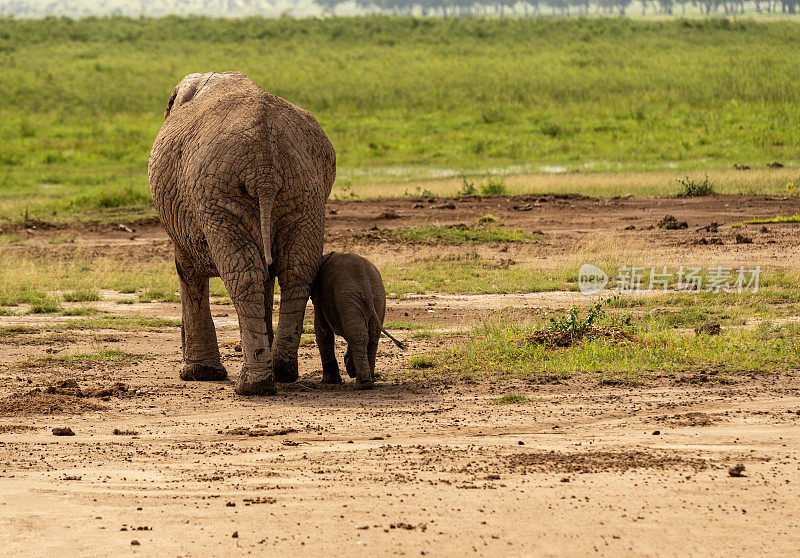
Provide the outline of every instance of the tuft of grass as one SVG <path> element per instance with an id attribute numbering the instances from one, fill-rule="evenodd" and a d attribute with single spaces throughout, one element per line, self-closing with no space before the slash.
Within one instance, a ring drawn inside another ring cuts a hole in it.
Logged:
<path id="1" fill-rule="evenodd" d="M 405 227 L 383 231 L 384 235 L 409 242 L 418 242 L 448 244 L 484 243 L 501 242 L 532 242 L 538 240 L 538 235 L 533 235 L 518 229 L 513 230 L 495 227 L 488 227 L 472 228 L 466 225 L 452 225 L 446 226 L 430 225 L 415 227 Z"/>
<path id="2" fill-rule="evenodd" d="M 60 312 L 62 309 L 60 301 L 55 298 L 44 296 L 44 297 L 31 301 L 29 313 L 34 314 L 48 314 Z"/>
<path id="3" fill-rule="evenodd" d="M 411 368 L 420 370 L 421 369 L 426 369 L 433 368 L 436 364 L 435 360 L 431 357 L 426 355 L 419 355 L 410 359 L 409 364 Z"/>
<path id="4" fill-rule="evenodd" d="M 682 179 L 678 179 L 678 183 L 681 185 L 681 189 L 678 194 L 678 197 L 695 197 L 712 195 L 714 192 L 714 188 L 707 175 L 702 182 L 697 182 L 687 176 Z"/>
<path id="5" fill-rule="evenodd" d="M 67 330 L 97 330 L 108 329 L 126 331 L 158 331 L 182 326 L 180 320 L 156 318 L 138 315 L 127 315 L 125 316 L 108 316 L 71 321 L 58 326 Z"/>
<path id="6" fill-rule="evenodd" d="M 495 215 L 491 214 L 487 214 L 478 218 L 477 221 L 478 224 L 485 224 L 498 222 L 499 220 Z"/>
<path id="7" fill-rule="evenodd" d="M 800 223 L 800 214 L 793 214 L 795 215 L 787 216 L 778 215 L 773 218 L 748 220 L 744 223 L 751 224 L 770 224 L 793 223 Z"/>
<path id="8" fill-rule="evenodd" d="M 500 196 L 508 193 L 503 177 L 486 180 L 486 183 L 481 186 L 480 191 L 483 196 Z"/>
<path id="9" fill-rule="evenodd" d="M 390 329 L 395 330 L 418 330 L 427 328 L 428 326 L 422 324 L 418 324 L 410 322 L 400 321 L 388 321 L 384 323 L 384 327 L 388 330 Z"/>
<path id="10" fill-rule="evenodd" d="M 536 400 L 524 394 L 513 393 L 509 393 L 497 398 L 492 399 L 491 403 L 495 405 L 517 405 L 530 404 L 535 402 Z"/>
<path id="11" fill-rule="evenodd" d="M 62 297 L 65 302 L 90 302 L 99 301 L 100 297 L 97 290 L 82 289 L 84 290 L 79 290 L 69 291 L 62 294 Z"/>
<path id="12" fill-rule="evenodd" d="M 168 292 L 158 289 L 148 289 L 140 293 L 139 294 L 139 302 L 180 302 L 180 296 L 174 292 Z"/>
<path id="13" fill-rule="evenodd" d="M 79 353 L 60 355 L 49 355 L 28 359 L 19 363 L 18 366 L 24 368 L 36 368 L 51 365 L 58 365 L 68 367 L 76 367 L 94 363 L 127 363 L 142 360 L 144 356 L 130 353 L 118 350 L 104 350 L 93 353 Z"/>

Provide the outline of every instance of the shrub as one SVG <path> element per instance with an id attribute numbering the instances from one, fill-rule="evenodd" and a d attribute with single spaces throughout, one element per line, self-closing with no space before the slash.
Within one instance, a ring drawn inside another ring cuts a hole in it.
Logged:
<path id="1" fill-rule="evenodd" d="M 683 179 L 679 179 L 678 181 L 682 188 L 677 197 L 690 197 L 705 196 L 713 194 L 714 190 L 713 186 L 709 180 L 708 176 L 701 182 L 696 182 L 687 176 Z"/>

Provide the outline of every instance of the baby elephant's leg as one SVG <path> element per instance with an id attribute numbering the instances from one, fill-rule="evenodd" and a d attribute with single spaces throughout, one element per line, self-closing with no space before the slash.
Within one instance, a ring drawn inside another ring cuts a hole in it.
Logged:
<path id="1" fill-rule="evenodd" d="M 314 323 L 316 341 L 322 362 L 323 370 L 323 383 L 335 384 L 342 383 L 342 379 L 340 374 L 335 352 L 335 337 L 332 329 L 324 318 L 317 312 L 315 312 L 315 325 Z"/>
<path id="2" fill-rule="evenodd" d="M 351 362 L 355 372 L 356 384 L 356 389 L 372 389 L 374 386 L 373 376 L 370 367 L 367 347 L 368 343 L 368 338 L 360 338 L 355 340 L 348 340 L 348 351 L 351 356 Z"/>

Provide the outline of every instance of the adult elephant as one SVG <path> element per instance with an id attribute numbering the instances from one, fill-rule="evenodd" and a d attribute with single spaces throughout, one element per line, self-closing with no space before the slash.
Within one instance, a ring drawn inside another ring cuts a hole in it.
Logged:
<path id="1" fill-rule="evenodd" d="M 322 257 L 325 204 L 335 178 L 335 151 L 317 121 L 305 110 L 263 90 L 241 72 L 189 74 L 176 86 L 168 103 L 163 124 L 151 150 L 149 161 L 150 190 L 160 219 L 173 242 L 181 292 L 183 362 L 179 377 L 185 380 L 219 380 L 228 377 L 221 361 L 209 304 L 209 277 L 221 276 L 238 313 L 244 363 L 235 388 L 239 395 L 274 394 L 276 382 L 292 382 L 298 378 L 297 354 L 307 300 Z M 279 321 L 275 340 L 272 333 L 272 302 L 276 275 L 281 289 Z"/>

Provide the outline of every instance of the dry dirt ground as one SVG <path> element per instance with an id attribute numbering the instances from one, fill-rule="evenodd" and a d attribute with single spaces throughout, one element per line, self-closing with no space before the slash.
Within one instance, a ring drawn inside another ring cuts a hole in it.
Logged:
<path id="1" fill-rule="evenodd" d="M 245 553 L 275 555 L 588 555 L 796 555 L 800 547 L 800 378 L 797 367 L 779 374 L 755 374 L 732 385 L 680 384 L 658 381 L 635 387 L 605 386 L 577 377 L 560 384 L 534 384 L 518 380 L 472 383 L 403 377 L 410 356 L 438 350 L 447 338 L 413 340 L 407 353 L 382 340 L 377 365 L 392 377 L 370 392 L 320 385 L 319 359 L 312 343 L 301 346 L 301 380 L 273 397 L 240 398 L 233 393 L 233 382 L 187 383 L 178 380 L 180 332 L 176 327 L 150 331 L 63 331 L 54 326 L 69 317 L 0 316 L 0 327 L 24 324 L 39 329 L 0 337 L 0 544 L 5 555 L 114 555 L 219 556 Z M 629 251 L 676 260 L 701 258 L 793 266 L 798 262 L 796 224 L 744 228 L 754 243 L 737 245 L 730 225 L 746 219 L 800 213 L 796 198 L 719 197 L 688 200 L 513 198 L 453 201 L 455 209 L 432 209 L 449 201 L 331 202 L 328 241 L 333 249 L 359 251 L 378 261 L 408 262 L 420 256 L 477 249 L 491 255 L 507 249 L 518 259 L 537 262 L 572 253 L 591 235 L 624 235 Z M 544 242 L 530 245 L 462 247 L 415 245 L 380 239 L 370 230 L 430 222 L 467 223 L 490 212 L 508 225 L 544 233 Z M 471 322 L 479 309 L 566 307 L 581 296 L 571 293 L 480 296 L 448 295 L 390 301 L 387 320 L 427 321 L 447 328 Z M 169 244 L 159 226 L 142 222 L 133 234 L 106 225 L 66 227 L 78 237 L 77 246 L 49 245 L 47 239 L 66 230 L 28 227 L 25 249 L 53 251 L 53 257 L 68 257 L 70 249 L 135 258 L 170 258 Z M 224 363 L 234 381 L 241 362 L 233 307 L 214 305 Z M 97 305 L 115 312 L 179 318 L 178 303 L 115 305 L 111 299 Z M 114 349 L 135 355 L 123 361 L 47 362 L 36 358 Z M 667 213 L 689 222 L 686 231 L 647 230 Z M 535 401 L 525 405 L 491 405 L 492 399 L 510 392 L 529 394 Z M 696 230 L 712 221 L 720 223 L 719 234 Z M 53 428 L 69 427 L 75 436 L 54 436 Z M 698 238 L 714 236 L 723 244 L 698 244 Z M 739 463 L 745 467 L 738 477 L 728 471 Z M 390 209 L 400 218 L 378 218 Z"/>

